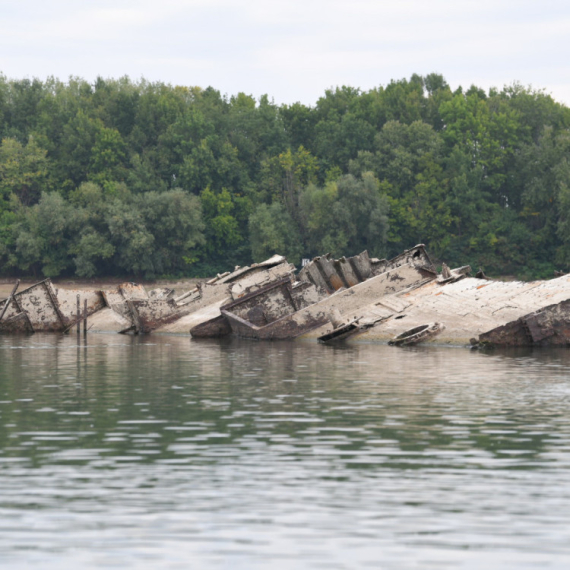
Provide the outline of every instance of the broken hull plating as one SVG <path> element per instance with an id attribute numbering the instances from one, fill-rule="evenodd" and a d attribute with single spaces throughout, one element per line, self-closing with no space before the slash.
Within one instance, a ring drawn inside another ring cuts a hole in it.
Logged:
<path id="1" fill-rule="evenodd" d="M 9 333 L 66 332 L 87 316 L 89 331 L 145 333 L 158 332 L 191 334 L 195 337 L 219 337 L 231 334 L 257 340 L 318 339 L 324 342 L 355 341 L 393 342 L 400 337 L 430 344 L 494 346 L 570 346 L 570 276 L 528 283 L 495 281 L 468 277 L 469 267 L 451 270 L 444 264 L 441 275 L 437 274 L 424 247 L 419 245 L 390 260 L 372 259 L 366 252 L 350 258 L 332 259 L 330 255 L 316 257 L 298 273 L 282 256 L 276 256 L 264 262 L 223 274 L 178 296 L 170 289 L 156 289 L 147 293 L 142 286 L 126 283 L 111 291 L 58 289 L 47 279 L 19 292 L 14 292 L 7 301 L 0 302 L 0 331 Z M 423 331 L 429 325 L 435 334 L 413 334 L 415 330 Z M 78 313 L 77 296 L 81 299 Z"/>
<path id="2" fill-rule="evenodd" d="M 331 260 L 329 255 L 316 258 L 299 273 L 300 282 L 294 282 L 290 277 L 277 281 L 235 300 L 221 308 L 221 313 L 227 321 L 233 334 L 246 338 L 262 340 L 276 340 L 293 339 L 330 326 L 330 314 L 358 313 L 362 307 L 376 302 L 384 296 L 436 279 L 436 273 L 423 246 L 418 246 L 390 261 L 371 260 L 366 252 L 349 259 Z M 193 336 L 207 336 L 210 325 L 205 323 L 190 330 Z M 215 326 L 219 319 L 211 327 L 217 333 L 219 329 Z M 349 288 L 345 287 L 349 282 L 353 283 Z"/>
<path id="3" fill-rule="evenodd" d="M 389 342 L 410 329 L 432 322 L 440 323 L 444 328 L 437 336 L 424 340 L 426 344 L 450 345 L 511 346 L 564 346 L 570 344 L 570 278 L 566 276 L 549 281 L 525 283 L 519 282 L 499 282 L 470 278 L 465 278 L 457 282 L 441 285 L 434 281 L 412 290 L 385 297 L 380 303 L 389 311 L 385 319 L 377 325 L 350 338 L 363 341 Z M 305 338 L 317 337 L 321 331 L 317 330 L 306 334 Z M 363 308 L 363 314 L 372 313 L 374 307 Z"/>
<path id="4" fill-rule="evenodd" d="M 156 331 L 188 333 L 190 327 L 220 314 L 219 307 L 230 300 L 233 295 L 243 294 L 283 276 L 292 274 L 294 269 L 282 256 L 275 256 L 266 261 L 223 274 L 178 297 L 170 289 L 160 288 L 147 293 L 143 286 L 132 283 L 124 283 L 113 290 L 102 291 L 94 290 L 75 290 L 57 289 L 48 278 L 12 295 L 0 303 L 0 333 L 67 332 L 79 322 L 88 320 L 88 331 L 95 332 L 145 333 Z"/>

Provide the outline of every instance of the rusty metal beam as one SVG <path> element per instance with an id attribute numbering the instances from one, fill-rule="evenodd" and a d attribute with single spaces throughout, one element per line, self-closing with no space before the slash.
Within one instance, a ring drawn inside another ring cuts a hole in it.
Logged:
<path id="1" fill-rule="evenodd" d="M 63 328 L 66 326 L 66 321 L 60 309 L 57 299 L 53 293 L 51 289 L 51 280 L 47 279 L 42 282 L 42 284 L 52 304 L 52 306 Z"/>
<path id="2" fill-rule="evenodd" d="M 6 300 L 4 306 L 0 315 L 0 320 L 1 322 L 3 318 L 9 305 L 13 298 L 19 286 L 20 282 L 19 278 L 15 284 L 12 291 L 9 296 Z"/>

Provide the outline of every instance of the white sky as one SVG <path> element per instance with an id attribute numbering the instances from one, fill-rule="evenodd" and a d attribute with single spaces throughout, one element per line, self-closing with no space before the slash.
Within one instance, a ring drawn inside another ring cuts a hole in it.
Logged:
<path id="1" fill-rule="evenodd" d="M 366 90 L 412 74 L 442 73 L 453 88 L 475 84 L 486 89 L 516 82 L 549 91 L 555 99 L 570 105 L 570 0 L 139 0 L 0 0 L 0 71 L 10 78 L 55 76 L 65 81 L 71 74 L 93 81 L 98 75 L 115 78 L 123 75 L 183 85 L 211 86 L 230 95 L 242 91 L 257 97 L 266 93 L 278 103 L 302 102 L 313 105 L 329 86 L 348 85 Z"/>

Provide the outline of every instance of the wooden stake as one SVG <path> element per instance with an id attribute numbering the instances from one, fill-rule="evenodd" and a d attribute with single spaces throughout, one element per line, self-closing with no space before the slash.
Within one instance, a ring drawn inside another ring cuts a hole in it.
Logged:
<path id="1" fill-rule="evenodd" d="M 86 337 L 87 331 L 87 318 L 88 314 L 87 307 L 87 299 L 84 299 L 84 310 L 83 315 L 84 319 L 83 324 L 84 334 Z"/>
<path id="2" fill-rule="evenodd" d="M 77 333 L 79 336 L 80 332 L 80 296 L 81 295 L 77 294 L 77 310 L 76 314 L 77 318 Z"/>

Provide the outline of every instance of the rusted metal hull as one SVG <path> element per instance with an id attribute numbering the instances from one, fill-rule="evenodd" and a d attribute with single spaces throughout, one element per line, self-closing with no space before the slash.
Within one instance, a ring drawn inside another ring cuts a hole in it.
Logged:
<path id="1" fill-rule="evenodd" d="M 34 332 L 26 313 L 20 312 L 4 318 L 0 323 L 0 332 L 4 332 L 14 334 L 19 334 L 32 333 Z"/>
<path id="2" fill-rule="evenodd" d="M 307 307 L 313 307 L 312 303 L 306 304 L 307 298 L 312 298 L 314 287 L 306 286 L 295 289 L 290 279 L 284 278 L 259 289 L 240 298 L 222 307 L 220 312 L 226 319 L 233 333 L 244 338 L 264 340 L 279 340 L 292 339 L 327 322 L 327 318 L 323 312 L 307 313 Z M 191 332 L 192 336 L 196 331 L 192 328 Z"/>
<path id="3" fill-rule="evenodd" d="M 338 341 L 344 340 L 357 333 L 360 329 L 358 321 L 351 321 L 336 328 L 332 331 L 323 335 L 318 338 L 318 341 L 326 344 L 327 343 L 340 342 Z"/>
<path id="4" fill-rule="evenodd" d="M 395 269 L 404 265 L 412 264 L 436 275 L 435 268 L 424 247 L 421 243 L 390 260 L 370 258 L 367 251 L 355 256 L 347 258 L 345 257 L 335 260 L 328 254 L 315 258 L 300 271 L 298 276 L 298 280 L 309 282 L 322 291 L 331 294 L 341 289 L 354 287 L 370 278 Z"/>
<path id="5" fill-rule="evenodd" d="M 47 279 L 17 293 L 9 300 L 3 302 L 2 309 L 8 303 L 3 322 L 2 330 L 20 332 L 23 325 L 22 320 L 27 320 L 25 327 L 29 332 L 39 332 L 62 331 L 71 323 L 70 319 L 65 317 L 61 310 L 57 297 L 50 280 Z M 22 313 L 26 314 L 26 319 L 17 316 Z"/>
<path id="6" fill-rule="evenodd" d="M 138 333 L 149 333 L 161 327 L 174 322 L 191 312 L 191 308 L 178 306 L 173 299 L 166 300 L 149 298 L 142 300 L 132 300 L 129 305 L 129 309 L 131 313 L 131 317 L 136 323 Z"/>
<path id="7" fill-rule="evenodd" d="M 332 289 L 335 282 L 331 272 L 326 284 L 304 281 L 294 284 L 290 278 L 284 278 L 259 289 L 222 307 L 221 314 L 227 319 L 233 334 L 246 338 L 265 340 L 272 339 L 276 340 L 291 339 L 308 334 L 318 329 L 324 336 L 330 331 L 321 329 L 331 326 L 330 316 L 332 310 L 345 314 L 358 312 L 361 307 L 378 300 L 385 295 L 435 279 L 436 275 L 429 266 L 425 269 L 425 259 L 421 258 L 416 266 L 412 256 L 401 256 L 398 263 L 384 265 L 388 270 L 377 275 L 371 270 L 367 273 L 370 277 L 347 288 L 347 271 L 343 275 L 343 285 L 329 295 L 325 290 Z M 202 336 L 207 333 L 207 326 L 190 330 L 192 335 L 196 334 Z M 323 257 L 313 261 L 313 267 L 334 267 L 334 262 L 328 266 L 322 262 Z M 368 258 L 366 252 L 360 256 L 360 263 Z M 416 251 L 423 252 L 423 245 Z M 327 256 L 326 263 L 330 262 Z"/>
<path id="8" fill-rule="evenodd" d="M 17 293 L 16 286 L 8 299 L 0 303 L 0 331 L 7 333 L 66 332 L 87 317 L 89 330 L 142 334 L 151 332 L 190 333 L 197 338 L 233 335 L 257 340 L 318 339 L 327 342 L 370 340 L 400 344 L 411 342 L 489 346 L 570 346 L 570 275 L 548 281 L 527 283 L 513 282 L 507 283 L 468 277 L 470 267 L 450 269 L 444 264 L 438 276 L 424 247 L 419 245 L 390 260 L 373 259 L 365 252 L 349 258 L 332 259 L 330 255 L 316 257 L 296 275 L 293 266 L 279 255 L 265 262 L 228 272 L 179 295 L 172 290 L 161 288 L 148 292 L 140 285 L 125 283 L 110 291 L 56 289 L 48 278 Z"/>
<path id="9" fill-rule="evenodd" d="M 570 299 L 555 305 L 551 305 L 482 334 L 478 337 L 478 343 L 483 346 L 570 346 Z"/>
<path id="10" fill-rule="evenodd" d="M 192 336 L 195 338 L 215 338 L 229 335 L 232 331 L 230 323 L 224 315 L 220 314 L 219 316 L 200 324 L 192 328 Z"/>
<path id="11" fill-rule="evenodd" d="M 193 325 L 214 316 L 220 316 L 219 305 L 241 297 L 284 277 L 291 278 L 295 268 L 279 255 L 264 262 L 225 273 L 177 297 L 172 289 L 160 288 L 147 292 L 143 286 L 132 283 L 124 283 L 111 291 L 56 289 L 48 278 L 17 293 L 13 292 L 8 299 L 0 303 L 0 331 L 9 333 L 26 332 L 68 332 L 78 323 L 87 318 L 89 322 L 88 331 L 132 333 L 148 333 L 158 330 L 188 333 L 189 327 L 176 330 L 177 325 L 183 327 L 184 319 L 194 314 L 204 314 L 203 320 L 199 316 L 191 321 Z M 299 287 L 294 295 L 303 290 Z"/>

